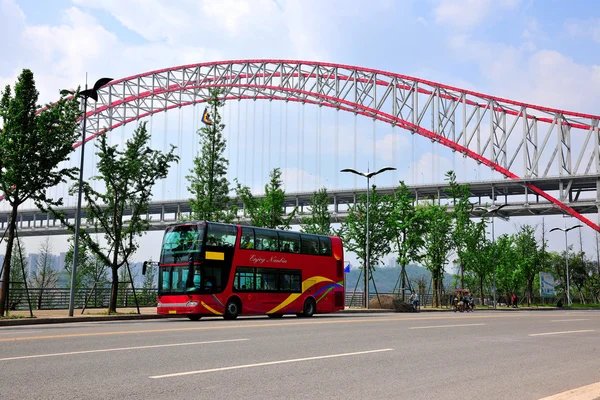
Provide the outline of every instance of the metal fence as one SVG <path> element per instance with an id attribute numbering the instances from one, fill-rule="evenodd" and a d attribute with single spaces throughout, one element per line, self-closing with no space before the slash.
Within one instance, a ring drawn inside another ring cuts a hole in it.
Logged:
<path id="1" fill-rule="evenodd" d="M 37 289 L 33 288 L 28 290 L 32 309 L 69 309 L 70 289 L 66 288 L 59 288 Z M 86 308 L 107 308 L 110 299 L 111 287 L 101 287 L 103 288 L 85 289 L 75 291 L 75 308 L 82 308 L 87 301 Z M 11 288 L 8 301 L 9 309 L 14 310 L 28 310 L 29 308 L 27 297 L 27 291 L 23 288 Z M 157 288 L 150 289 L 136 288 L 135 292 L 139 306 L 144 307 L 156 306 Z M 117 307 L 132 307 L 136 305 L 133 289 L 129 288 L 120 288 L 117 297 Z"/>

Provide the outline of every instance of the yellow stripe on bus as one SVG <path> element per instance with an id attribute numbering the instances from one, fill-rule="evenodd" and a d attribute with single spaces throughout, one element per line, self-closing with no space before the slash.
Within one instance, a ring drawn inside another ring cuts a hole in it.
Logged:
<path id="1" fill-rule="evenodd" d="M 201 304 L 208 310 L 214 314 L 219 315 L 223 315 L 223 314 L 215 310 L 209 306 L 204 302 L 202 300 Z"/>
<path id="2" fill-rule="evenodd" d="M 320 282 L 334 282 L 327 278 L 320 276 L 315 276 L 305 280 L 302 284 L 302 293 L 292 294 L 285 300 L 280 304 L 271 310 L 266 313 L 268 314 L 275 313 L 290 304 L 300 296 L 311 287 Z"/>
<path id="3" fill-rule="evenodd" d="M 211 260 L 224 260 L 224 253 L 222 252 L 216 252 L 206 251 L 205 256 L 206 259 Z"/>

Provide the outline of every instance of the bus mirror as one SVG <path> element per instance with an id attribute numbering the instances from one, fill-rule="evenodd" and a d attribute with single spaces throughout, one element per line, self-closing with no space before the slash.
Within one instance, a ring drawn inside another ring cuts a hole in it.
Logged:
<path id="1" fill-rule="evenodd" d="M 143 262 L 142 271 L 142 275 L 145 275 L 146 273 L 147 267 L 147 263 L 149 262 L 145 261 Z"/>

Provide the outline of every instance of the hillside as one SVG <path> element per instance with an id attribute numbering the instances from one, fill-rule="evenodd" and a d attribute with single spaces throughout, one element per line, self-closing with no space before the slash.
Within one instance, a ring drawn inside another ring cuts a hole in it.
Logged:
<path id="1" fill-rule="evenodd" d="M 401 269 L 400 267 L 378 267 L 374 274 L 375 282 L 378 293 L 391 293 L 399 277 Z M 428 270 L 418 265 L 412 264 L 406 267 L 406 270 L 412 286 L 416 285 L 416 281 L 424 276 L 428 290 L 430 285 L 431 275 Z M 350 273 L 346 273 L 346 291 L 349 292 L 354 290 L 360 273 L 360 269 L 351 269 Z M 445 274 L 444 281 L 446 285 L 452 282 L 452 274 Z M 364 286 L 362 275 L 356 291 L 361 291 Z M 374 290 L 373 284 L 371 284 L 370 290 L 372 294 Z"/>

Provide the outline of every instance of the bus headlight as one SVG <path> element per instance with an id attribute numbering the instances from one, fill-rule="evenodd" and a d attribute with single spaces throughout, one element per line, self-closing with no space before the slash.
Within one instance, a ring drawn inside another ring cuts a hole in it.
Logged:
<path id="1" fill-rule="evenodd" d="M 187 307 L 196 307 L 198 304 L 198 302 L 194 301 L 188 301 L 186 304 Z"/>
<path id="2" fill-rule="evenodd" d="M 161 307 L 164 305 L 160 302 L 158 302 L 157 305 L 157 307 Z"/>

